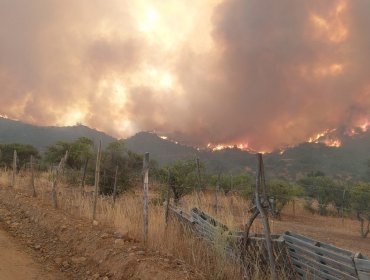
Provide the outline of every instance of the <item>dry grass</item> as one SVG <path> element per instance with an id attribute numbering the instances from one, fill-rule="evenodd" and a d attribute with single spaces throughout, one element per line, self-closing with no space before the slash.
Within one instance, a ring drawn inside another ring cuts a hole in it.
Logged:
<path id="1" fill-rule="evenodd" d="M 240 266 L 232 262 L 223 252 L 222 240 L 218 241 L 219 246 L 211 247 L 178 225 L 176 221 L 172 220 L 166 229 L 164 217 L 164 207 L 154 203 L 160 194 L 155 191 L 150 191 L 148 248 L 174 256 L 190 264 L 198 270 L 204 273 L 208 279 L 241 279 L 248 273 L 248 279 L 268 279 L 266 270 L 257 258 L 250 258 L 248 272 L 240 271 Z M 344 240 L 349 240 L 349 244 L 340 241 L 331 243 L 350 249 L 350 245 L 354 242 L 363 249 L 362 241 L 353 230 L 354 226 L 358 226 L 356 222 L 350 219 L 345 219 L 345 224 L 350 225 L 350 228 L 337 226 L 342 223 L 340 218 L 324 217 L 313 215 L 303 208 L 303 202 L 298 201 L 295 206 L 294 216 L 290 204 L 283 212 L 283 220 L 279 221 L 270 219 L 271 232 L 280 233 L 286 230 L 293 230 L 303 234 L 307 234 L 322 241 L 330 241 L 318 237 L 329 236 Z M 118 198 L 114 207 L 111 197 L 99 197 L 97 208 L 97 220 L 102 223 L 113 225 L 117 230 L 127 234 L 132 238 L 143 241 L 143 212 L 142 193 L 139 187 L 136 192 L 126 193 Z M 227 195 L 220 193 L 218 197 L 219 207 L 216 214 L 214 207 L 214 193 L 200 193 L 200 206 L 196 195 L 190 195 L 183 198 L 180 203 L 181 208 L 189 210 L 194 207 L 199 207 L 232 229 L 240 229 L 249 217 L 248 211 L 250 203 L 243 198 L 235 194 Z M 60 208 L 74 215 L 92 219 L 92 196 L 93 190 L 91 186 L 86 187 L 85 195 L 81 195 L 80 189 L 76 187 L 71 187 L 62 182 L 58 186 L 58 204 Z M 36 189 L 39 199 L 44 203 L 51 204 L 51 192 L 50 173 L 37 173 L 36 178 Z M 26 172 L 21 171 L 17 178 L 15 188 L 23 192 L 32 193 L 30 182 L 30 175 Z M 0 175 L 0 185 L 8 186 L 11 179 L 11 172 L 2 171 Z M 250 231 L 257 233 L 262 233 L 262 225 L 257 219 Z M 324 229 L 318 225 L 330 225 L 330 228 Z M 306 227 L 307 223 L 312 223 L 312 227 Z M 281 275 L 281 279 L 289 278 Z M 366 254 L 368 250 L 361 250 Z M 256 255 L 261 252 L 257 250 Z"/>
<path id="2" fill-rule="evenodd" d="M 205 278 L 210 279 L 243 279 L 244 272 L 240 270 L 240 265 L 234 263 L 226 257 L 221 247 L 212 248 L 178 224 L 176 220 L 172 219 L 167 227 L 165 226 L 164 211 L 164 207 L 154 202 L 154 198 L 158 198 L 158 192 L 151 192 L 149 197 L 151 202 L 149 206 L 149 233 L 147 245 L 150 249 L 171 255 L 188 263 L 204 274 Z M 139 190 L 135 192 L 127 193 L 118 198 L 114 206 L 111 197 L 100 196 L 97 205 L 97 215 L 96 220 L 104 224 L 112 225 L 119 231 L 128 235 L 132 238 L 143 241 L 143 209 L 142 194 Z M 85 194 L 81 195 L 80 189 L 76 187 L 71 187 L 60 181 L 57 188 L 58 194 L 58 207 L 74 215 L 87 218 L 92 220 L 92 210 L 93 190 L 92 186 L 87 186 Z M 51 175 L 48 173 L 38 173 L 35 178 L 35 185 L 38 198 L 44 203 L 51 204 Z M 19 191 L 27 193 L 31 195 L 32 191 L 30 181 L 30 173 L 22 171 L 17 176 L 16 183 L 14 187 Z M 11 172 L 6 172 L 2 171 L 0 175 L 0 186 L 9 186 L 11 181 Z M 191 196 L 185 199 L 188 208 L 195 206 L 192 202 L 195 199 Z M 208 205 L 208 197 L 203 195 L 202 200 Z M 253 279 L 261 279 L 258 274 L 258 278 L 250 277 Z M 226 215 L 223 220 L 227 220 Z"/>

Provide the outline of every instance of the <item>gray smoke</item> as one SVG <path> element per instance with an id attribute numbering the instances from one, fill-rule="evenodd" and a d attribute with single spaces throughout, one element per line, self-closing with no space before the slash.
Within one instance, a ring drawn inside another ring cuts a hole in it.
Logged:
<path id="1" fill-rule="evenodd" d="M 139 130 L 154 130 L 190 144 L 205 145 L 210 142 L 231 144 L 248 143 L 253 149 L 268 150 L 305 141 L 311 136 L 327 129 L 357 126 L 370 116 L 370 31 L 370 2 L 366 0 L 345 1 L 245 0 L 223 0 L 215 6 L 215 0 L 209 0 L 208 7 L 212 15 L 209 34 L 205 34 L 205 22 L 196 22 L 186 38 L 176 38 L 177 47 L 173 49 L 161 44 L 161 37 L 152 30 L 152 37 L 144 35 L 137 30 L 131 1 L 114 1 L 0 0 L 0 91 L 1 101 L 0 114 L 37 124 L 46 125 L 62 124 L 77 120 L 122 138 Z M 151 67 L 164 69 L 172 75 L 172 86 L 159 86 L 162 78 Z M 197 46 L 207 37 L 211 38 L 212 48 L 201 49 Z M 174 23 L 170 34 L 175 37 L 178 26 Z M 188 1 L 189 11 L 200 2 Z M 166 5 L 156 0 L 146 2 L 150 5 Z M 177 1 L 166 1 L 171 8 Z"/>

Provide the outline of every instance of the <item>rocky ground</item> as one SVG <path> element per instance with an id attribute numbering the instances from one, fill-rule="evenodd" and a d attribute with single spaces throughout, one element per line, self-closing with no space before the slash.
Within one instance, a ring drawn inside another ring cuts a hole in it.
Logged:
<path id="1" fill-rule="evenodd" d="M 0 229 L 4 236 L 8 234 L 12 237 L 5 237 L 9 244 L 15 244 L 16 249 L 8 246 L 8 250 L 19 252 L 18 260 L 22 255 L 29 265 L 18 266 L 20 272 L 35 270 L 34 275 L 28 274 L 30 279 L 99 279 L 103 280 L 118 279 L 149 279 L 153 280 L 180 279 L 204 279 L 202 276 L 182 261 L 156 251 L 147 250 L 139 241 L 132 239 L 123 232 L 117 232 L 114 228 L 70 215 L 62 211 L 53 209 L 50 205 L 45 204 L 39 199 L 18 192 L 10 188 L 0 187 Z M 0 251 L 0 259 L 9 259 L 3 247 Z M 4 271 L 0 271 L 5 274 L 7 265 L 1 267 Z"/>

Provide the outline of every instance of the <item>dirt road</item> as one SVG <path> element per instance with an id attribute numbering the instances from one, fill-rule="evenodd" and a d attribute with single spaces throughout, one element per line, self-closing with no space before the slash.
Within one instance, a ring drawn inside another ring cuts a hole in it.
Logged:
<path id="1" fill-rule="evenodd" d="M 26 279 L 33 280 L 48 280 L 63 279 L 58 273 L 46 272 L 44 267 L 34 261 L 31 256 L 24 252 L 19 244 L 17 244 L 15 239 L 10 236 L 0 227 L 0 280 L 22 280 Z"/>
<path id="2" fill-rule="evenodd" d="M 125 233 L 119 232 L 114 228 L 102 223 L 93 223 L 88 219 L 71 215 L 60 209 L 54 209 L 39 198 L 35 198 L 12 189 L 0 187 L 0 280 L 26 280 L 31 279 L 54 280 L 119 280 L 123 279 L 142 280 L 201 280 L 205 278 L 184 262 L 170 255 L 161 253 L 147 248 L 138 240 L 132 239 Z"/>

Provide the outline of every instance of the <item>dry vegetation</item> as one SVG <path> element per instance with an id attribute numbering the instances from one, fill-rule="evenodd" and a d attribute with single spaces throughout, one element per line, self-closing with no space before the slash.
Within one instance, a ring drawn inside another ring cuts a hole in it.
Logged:
<path id="1" fill-rule="evenodd" d="M 210 279 L 240 279 L 245 272 L 241 271 L 237 264 L 231 262 L 222 252 L 221 248 L 212 249 L 193 235 L 185 231 L 172 219 L 166 229 L 164 217 L 164 207 L 157 203 L 158 191 L 152 191 L 159 186 L 151 186 L 149 212 L 149 233 L 147 246 L 151 249 L 172 255 L 185 261 Z M 325 242 L 330 242 L 353 251 L 361 251 L 366 254 L 370 254 L 370 248 L 369 241 L 359 238 L 357 232 L 358 222 L 350 219 L 345 219 L 344 224 L 340 218 L 328 217 L 323 217 L 311 214 L 304 209 L 303 204 L 297 201 L 294 216 L 291 206 L 287 206 L 283 212 L 281 221 L 277 220 L 270 220 L 270 225 L 273 232 L 278 233 L 290 230 L 313 237 Z M 113 226 L 136 240 L 143 240 L 143 211 L 142 194 L 139 189 L 134 192 L 126 193 L 118 198 L 114 206 L 111 197 L 99 197 L 98 204 L 97 220 L 102 223 Z M 249 202 L 236 194 L 228 195 L 220 194 L 218 199 L 219 203 L 219 211 L 215 214 L 214 205 L 214 193 L 201 193 L 200 206 L 195 195 L 185 196 L 181 201 L 181 208 L 190 209 L 195 206 L 210 214 L 233 229 L 240 229 L 248 217 Z M 72 215 L 92 219 L 92 187 L 87 187 L 85 195 L 81 195 L 80 188 L 71 187 L 62 182 L 58 186 L 58 206 Z M 50 173 L 39 173 L 36 177 L 36 189 L 38 196 L 44 203 L 51 203 L 51 192 Z M 32 194 L 29 174 L 21 171 L 17 178 L 15 188 L 22 192 Z M 266 276 L 259 263 L 250 264 L 249 273 L 251 279 L 261 279 Z M 0 186 L 8 186 L 11 172 L 1 172 L 0 179 Z M 262 232 L 262 225 L 257 220 L 250 231 L 258 233 Z"/>

